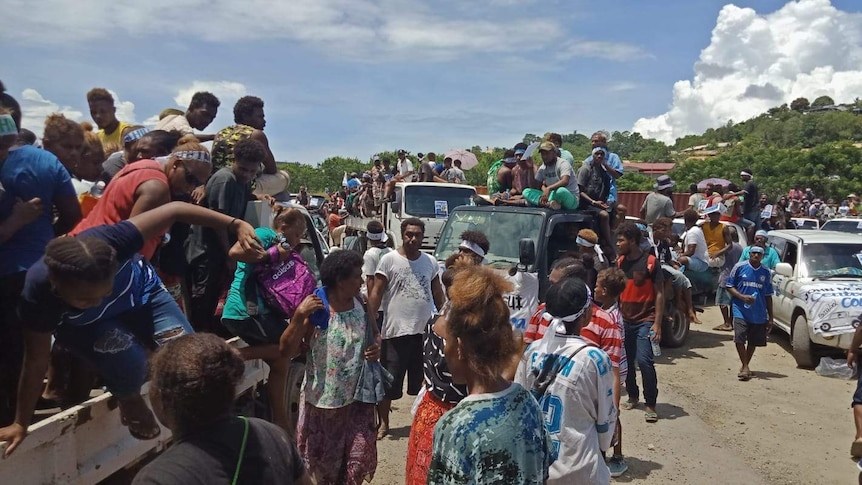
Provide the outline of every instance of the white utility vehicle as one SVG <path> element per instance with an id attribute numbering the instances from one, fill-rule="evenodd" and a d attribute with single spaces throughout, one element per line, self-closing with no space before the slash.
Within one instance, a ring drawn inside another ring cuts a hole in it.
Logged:
<path id="1" fill-rule="evenodd" d="M 829 231 L 789 230 L 769 232 L 768 242 L 778 253 L 780 261 L 773 274 L 774 297 L 773 306 L 775 325 L 791 336 L 793 356 L 800 367 L 810 368 L 816 366 L 820 358 L 828 348 L 848 349 L 855 331 L 862 319 L 862 236 Z"/>
<path id="2" fill-rule="evenodd" d="M 433 253 L 450 212 L 459 206 L 474 205 L 473 198 L 477 193 L 475 188 L 469 185 L 427 182 L 417 182 L 413 183 L 402 182 L 396 183 L 393 194 L 394 200 L 381 206 L 381 214 L 373 218 L 349 217 L 346 223 L 349 229 L 364 232 L 369 221 L 378 219 L 393 240 L 394 247 L 401 247 L 401 234 L 400 225 L 403 220 L 413 217 L 418 218 L 425 223 L 425 236 L 421 248 L 423 252 Z"/>

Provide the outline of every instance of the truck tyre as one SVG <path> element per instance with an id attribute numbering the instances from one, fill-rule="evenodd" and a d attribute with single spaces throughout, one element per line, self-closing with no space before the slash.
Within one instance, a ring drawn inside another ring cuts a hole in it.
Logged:
<path id="1" fill-rule="evenodd" d="M 807 317 L 803 314 L 799 314 L 793 321 L 791 342 L 792 346 L 792 353 L 798 367 L 808 369 L 814 368 L 819 363 L 819 357 L 816 356 L 814 346 L 809 337 Z"/>
<path id="2" fill-rule="evenodd" d="M 669 348 L 677 348 L 682 346 L 686 342 L 690 328 L 690 320 L 687 314 L 674 305 L 669 309 L 665 317 L 662 329 L 662 333 L 661 346 Z"/>
<path id="3" fill-rule="evenodd" d="M 293 431 L 290 435 L 295 436 L 298 422 L 299 412 L 302 396 L 302 387 L 305 374 L 305 363 L 294 360 L 291 363 L 286 385 L 285 390 L 285 405 L 287 408 L 287 414 L 288 420 L 292 427 Z"/>

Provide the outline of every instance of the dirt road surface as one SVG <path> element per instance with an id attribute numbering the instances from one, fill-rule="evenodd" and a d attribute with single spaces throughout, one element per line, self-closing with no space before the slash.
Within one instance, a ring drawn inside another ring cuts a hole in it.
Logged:
<path id="1" fill-rule="evenodd" d="M 615 482 L 651 484 L 698 484 L 717 483 L 762 484 L 839 484 L 856 483 L 858 470 L 849 457 L 849 447 L 854 435 L 854 426 L 849 406 L 856 382 L 822 377 L 811 371 L 798 369 L 791 355 L 787 336 L 776 330 L 770 337 L 767 347 L 757 350 L 751 366 L 755 378 L 747 382 L 739 382 L 736 377 L 739 365 L 731 334 L 710 330 L 720 322 L 718 308 L 706 309 L 702 325 L 693 325 L 688 344 L 682 349 L 665 349 L 656 362 L 659 379 L 658 424 L 645 424 L 642 410 L 622 411 L 624 453 L 630 469 Z M 403 484 L 412 398 L 406 397 L 393 404 L 392 435 L 378 442 L 379 462 L 374 484 Z"/>

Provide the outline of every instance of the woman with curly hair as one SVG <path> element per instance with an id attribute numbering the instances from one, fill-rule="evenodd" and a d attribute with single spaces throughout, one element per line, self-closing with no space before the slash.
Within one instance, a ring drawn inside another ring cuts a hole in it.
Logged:
<path id="1" fill-rule="evenodd" d="M 451 307 L 435 324 L 434 331 L 443 339 L 443 350 L 454 383 L 466 386 L 469 392 L 453 409 L 442 416 L 435 426 L 433 437 L 433 450 L 428 476 L 428 484 L 496 483 L 517 484 L 540 484 L 546 481 L 553 452 L 541 410 L 533 397 L 522 387 L 503 378 L 500 374 L 518 350 L 503 295 L 512 290 L 511 284 L 493 270 L 479 266 L 473 266 L 456 272 L 450 289 Z"/>
<path id="2" fill-rule="evenodd" d="M 237 351 L 213 334 L 200 333 L 184 336 L 167 343 L 151 360 L 152 378 L 150 392 L 153 409 L 160 422 L 172 431 L 174 444 L 139 472 L 133 483 L 139 485 L 257 483 L 310 484 L 305 467 L 291 439 L 278 427 L 260 419 L 232 415 L 231 410 L 236 390 L 244 371 L 243 361 Z"/>
<path id="3" fill-rule="evenodd" d="M 375 405 L 354 399 L 365 361 L 378 361 L 380 357 L 380 337 L 376 327 L 372 328 L 373 342 L 365 342 L 368 321 L 365 308 L 359 297 L 363 281 L 362 272 L 363 258 L 358 252 L 344 250 L 331 253 L 321 264 L 320 272 L 323 289 L 306 298 L 298 308 L 281 338 L 282 353 L 290 357 L 297 355 L 303 342 L 308 346 L 304 395 L 305 399 L 301 406 L 297 434 L 297 441 L 300 452 L 308 467 L 311 478 L 319 485 L 360 485 L 364 480 L 372 480 L 377 466 L 377 456 L 375 422 Z"/>

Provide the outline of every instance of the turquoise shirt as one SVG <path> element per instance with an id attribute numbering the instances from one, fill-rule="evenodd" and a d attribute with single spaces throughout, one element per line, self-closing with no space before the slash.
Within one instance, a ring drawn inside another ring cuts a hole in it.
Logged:
<path id="1" fill-rule="evenodd" d="M 439 419 L 434 429 L 432 455 L 428 476 L 428 485 L 473 483 L 480 484 L 535 485 L 544 484 L 548 478 L 548 469 L 554 458 L 554 451 L 545 424 L 545 417 L 533 396 L 518 384 L 513 383 L 505 390 L 491 394 L 469 395 Z"/>
<path id="2" fill-rule="evenodd" d="M 244 320 L 249 318 L 246 306 L 245 292 L 246 290 L 246 283 L 249 277 L 253 277 L 254 263 L 237 262 L 235 274 L 226 298 L 222 317 L 226 319 L 237 320 Z M 263 244 L 263 248 L 267 249 L 274 245 L 278 240 L 278 236 L 273 229 L 266 227 L 262 227 L 255 229 L 257 236 Z M 257 294 L 258 303 L 258 308 L 261 314 L 269 313 L 259 293 Z"/>
<path id="3" fill-rule="evenodd" d="M 777 265 L 780 261 L 777 252 L 774 248 L 766 246 L 764 256 L 761 263 L 763 266 L 773 271 Z M 744 248 L 741 256 L 739 262 L 747 261 L 749 259 L 750 245 L 749 247 Z"/>

